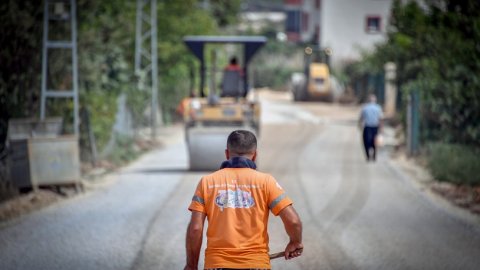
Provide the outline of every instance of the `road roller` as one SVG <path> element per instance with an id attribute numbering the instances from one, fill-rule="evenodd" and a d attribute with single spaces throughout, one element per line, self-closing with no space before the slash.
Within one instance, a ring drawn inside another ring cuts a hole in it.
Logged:
<path id="1" fill-rule="evenodd" d="M 258 138 L 260 130 L 260 116 L 261 110 L 259 101 L 250 98 L 248 80 L 248 65 L 257 51 L 267 42 L 266 37 L 260 36 L 186 36 L 183 41 L 190 50 L 200 62 L 199 95 L 193 95 L 184 102 L 183 114 L 185 125 L 185 137 L 188 151 L 190 171 L 206 171 L 217 170 L 225 159 L 226 144 L 228 135 L 234 130 L 241 129 L 252 131 Z M 206 44 L 236 44 L 243 47 L 243 67 L 239 69 L 222 69 L 222 81 L 218 91 L 215 77 L 216 71 L 216 54 L 213 52 L 209 59 L 212 63 L 208 87 L 206 87 L 206 58 L 204 53 Z"/>

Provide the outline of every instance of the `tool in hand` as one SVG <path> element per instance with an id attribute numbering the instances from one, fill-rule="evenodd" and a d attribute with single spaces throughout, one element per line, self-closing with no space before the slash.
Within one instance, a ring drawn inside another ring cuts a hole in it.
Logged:
<path id="1" fill-rule="evenodd" d="M 285 256 L 285 252 L 283 251 L 281 252 L 270 254 L 269 255 L 270 260 L 278 258 L 283 257 Z M 294 251 L 298 251 L 302 252 L 303 251 L 303 247 L 302 249 L 297 249 Z"/>

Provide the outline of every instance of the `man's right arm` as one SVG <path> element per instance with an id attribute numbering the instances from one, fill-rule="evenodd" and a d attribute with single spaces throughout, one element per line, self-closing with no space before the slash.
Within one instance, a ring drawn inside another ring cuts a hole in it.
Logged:
<path id="1" fill-rule="evenodd" d="M 302 237 L 302 224 L 300 218 L 295 210 L 291 204 L 282 210 L 279 214 L 284 224 L 285 229 L 290 238 L 289 242 L 285 249 L 285 259 L 291 259 L 300 256 L 303 250 Z"/>
<path id="2" fill-rule="evenodd" d="M 360 131 L 361 130 L 363 129 L 364 114 L 363 110 L 365 109 L 363 108 L 362 107 L 358 120 L 357 125 Z"/>
<path id="3" fill-rule="evenodd" d="M 185 270 L 194 270 L 198 269 L 198 261 L 201 247 L 202 243 L 204 222 L 206 217 L 205 213 L 196 211 L 192 211 L 191 220 L 188 226 L 186 237 L 186 252 L 187 258 L 186 263 Z"/>

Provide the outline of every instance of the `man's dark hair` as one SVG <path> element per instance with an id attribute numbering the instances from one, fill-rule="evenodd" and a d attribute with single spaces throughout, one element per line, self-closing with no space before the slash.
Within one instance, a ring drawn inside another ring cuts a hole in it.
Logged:
<path id="1" fill-rule="evenodd" d="M 236 57 L 232 57 L 230 60 L 230 64 L 232 65 L 236 65 L 237 63 L 237 58 Z"/>
<path id="2" fill-rule="evenodd" d="M 231 133 L 228 137 L 227 142 L 227 147 L 230 152 L 240 155 L 250 154 L 256 151 L 257 145 L 257 140 L 255 136 L 252 132 L 245 130 L 236 130 Z"/>

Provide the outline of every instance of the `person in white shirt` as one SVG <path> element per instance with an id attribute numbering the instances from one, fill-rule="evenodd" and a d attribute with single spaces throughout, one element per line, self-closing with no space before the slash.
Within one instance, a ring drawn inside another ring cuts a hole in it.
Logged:
<path id="1" fill-rule="evenodd" d="M 360 126 L 363 127 L 363 140 L 366 156 L 367 161 L 376 161 L 376 154 L 377 150 L 375 144 L 375 138 L 382 127 L 382 119 L 383 115 L 381 107 L 377 104 L 377 100 L 375 95 L 371 94 L 369 97 L 369 102 L 363 106 L 361 112 L 360 116 L 359 121 Z"/>

